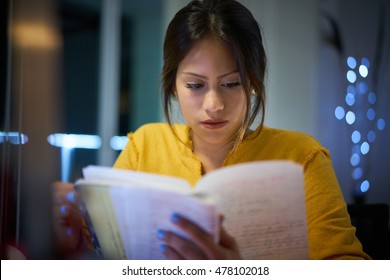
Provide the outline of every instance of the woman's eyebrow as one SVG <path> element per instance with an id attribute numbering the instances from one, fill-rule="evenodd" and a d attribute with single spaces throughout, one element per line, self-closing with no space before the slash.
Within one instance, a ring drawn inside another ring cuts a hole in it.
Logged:
<path id="1" fill-rule="evenodd" d="M 188 75 L 189 75 L 197 77 L 208 80 L 208 77 L 203 75 L 191 72 L 182 72 L 179 74 Z M 236 70 L 232 71 L 231 71 L 227 73 L 221 75 L 216 78 L 220 79 L 224 77 L 228 76 L 232 74 L 238 73 L 238 71 Z"/>

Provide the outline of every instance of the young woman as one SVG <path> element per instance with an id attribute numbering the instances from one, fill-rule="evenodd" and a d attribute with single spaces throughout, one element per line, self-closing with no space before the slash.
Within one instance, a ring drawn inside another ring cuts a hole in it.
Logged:
<path id="1" fill-rule="evenodd" d="M 162 77 L 163 99 L 167 124 L 149 124 L 141 127 L 134 133 L 129 135 L 129 142 L 116 161 L 114 167 L 175 176 L 184 178 L 194 184 L 205 174 L 220 167 L 250 161 L 285 159 L 300 163 L 304 168 L 309 250 L 309 258 L 314 259 L 368 259 L 355 235 L 338 182 L 333 169 L 329 153 L 319 142 L 307 135 L 296 132 L 273 129 L 263 125 L 265 100 L 264 78 L 266 71 L 266 57 L 259 27 L 249 10 L 235 0 L 196 0 L 191 2 L 177 13 L 169 25 L 166 34 L 164 45 L 164 63 Z M 222 219 L 220 244 L 215 244 L 211 238 L 197 226 L 179 215 L 175 215 L 171 221 L 188 234 L 190 240 L 183 239 L 172 232 L 159 231 L 158 235 L 163 243 L 161 249 L 168 258 L 177 259 L 240 259 L 240 253 L 234 238 L 224 231 Z M 170 118 L 172 100 L 177 100 L 187 125 L 172 125 Z M 259 113 L 261 121 L 256 129 L 251 131 L 250 127 Z"/>

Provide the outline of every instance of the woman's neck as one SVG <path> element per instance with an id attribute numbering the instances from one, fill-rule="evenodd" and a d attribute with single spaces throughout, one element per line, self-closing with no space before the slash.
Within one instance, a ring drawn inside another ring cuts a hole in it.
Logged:
<path id="1" fill-rule="evenodd" d="M 234 146 L 234 139 L 228 142 L 224 143 L 212 143 L 206 142 L 199 138 L 193 135 L 192 131 L 190 131 L 190 136 L 192 140 L 193 148 L 193 152 L 202 163 L 202 174 L 205 174 L 218 168 L 222 167 L 223 164 L 226 158 Z M 248 136 L 248 135 L 254 131 L 247 129 L 244 138 Z"/>
<path id="2" fill-rule="evenodd" d="M 222 166 L 225 159 L 233 147 L 234 145 L 234 140 L 226 143 L 208 143 L 196 138 L 191 136 L 193 144 L 193 151 L 202 164 L 202 173 L 205 174 Z"/>

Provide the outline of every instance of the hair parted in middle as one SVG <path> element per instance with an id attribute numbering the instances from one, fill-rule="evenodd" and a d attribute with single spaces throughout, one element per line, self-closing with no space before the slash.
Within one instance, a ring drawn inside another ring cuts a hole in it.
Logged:
<path id="1" fill-rule="evenodd" d="M 241 142 L 248 128 L 254 121 L 261 111 L 261 128 L 264 122 L 265 108 L 265 78 L 267 61 L 259 25 L 249 10 L 239 2 L 232 0 L 193 0 L 180 10 L 176 14 L 168 26 L 165 37 L 163 51 L 162 89 L 164 113 L 167 121 L 171 126 L 170 112 L 171 108 L 171 101 L 176 98 L 175 91 L 176 76 L 179 65 L 184 58 L 195 45 L 202 40 L 212 37 L 222 41 L 230 48 L 236 61 L 247 101 L 247 110 L 246 115 L 235 139 L 235 147 Z"/>

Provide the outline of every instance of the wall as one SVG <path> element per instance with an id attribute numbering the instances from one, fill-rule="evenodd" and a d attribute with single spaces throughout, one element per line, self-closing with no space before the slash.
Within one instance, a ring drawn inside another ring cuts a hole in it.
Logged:
<path id="1" fill-rule="evenodd" d="M 317 69 L 318 59 L 318 2 L 310 0 L 297 0 L 293 1 L 271 0 L 256 1 L 252 0 L 242 0 L 241 2 L 250 9 L 262 28 L 269 65 L 268 71 L 266 124 L 273 127 L 296 130 L 308 133 L 314 136 L 318 135 L 317 119 L 318 81 Z"/>
<path id="2" fill-rule="evenodd" d="M 160 87 L 160 75 L 162 64 L 161 15 L 158 10 L 153 9 L 150 11 L 135 15 L 131 19 L 132 27 L 131 25 L 133 47 L 131 55 L 132 59 L 131 67 L 130 88 L 131 99 L 130 106 L 130 129 L 134 130 L 143 124 L 151 122 L 158 122 L 161 114 Z"/>

